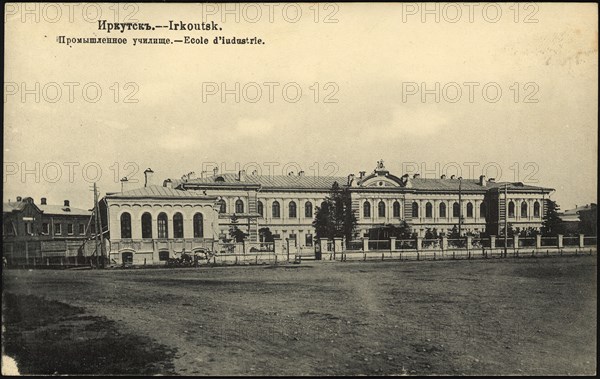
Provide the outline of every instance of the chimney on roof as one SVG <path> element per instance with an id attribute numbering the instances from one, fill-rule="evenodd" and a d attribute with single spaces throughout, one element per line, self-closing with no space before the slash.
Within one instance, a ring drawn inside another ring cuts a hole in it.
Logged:
<path id="1" fill-rule="evenodd" d="M 44 197 L 42 197 L 41 200 L 41 205 L 47 205 L 47 199 Z"/>
<path id="2" fill-rule="evenodd" d="M 69 207 L 70 205 L 70 201 L 68 200 L 64 200 L 64 207 Z"/>
<path id="3" fill-rule="evenodd" d="M 252 172 L 252 176 L 256 176 L 257 174 L 257 170 L 253 170 Z"/>
<path id="4" fill-rule="evenodd" d="M 419 178 L 420 176 L 420 174 L 419 173 L 415 173 L 413 176 L 413 178 Z"/>
<path id="5" fill-rule="evenodd" d="M 238 173 L 238 181 L 243 182 L 246 180 L 246 174 L 245 170 L 240 170 Z"/>
<path id="6" fill-rule="evenodd" d="M 446 175 L 445 174 L 441 175 L 440 179 L 441 178 L 442 179 L 446 179 Z"/>
<path id="7" fill-rule="evenodd" d="M 365 177 L 366 173 L 366 171 L 360 171 L 359 174 L 359 179 L 361 179 Z"/>
<path id="8" fill-rule="evenodd" d="M 214 167 L 216 168 L 213 168 L 213 174 L 215 177 L 218 173 L 218 167 Z"/>
<path id="9" fill-rule="evenodd" d="M 495 178 L 489 178 L 488 181 L 488 183 L 495 183 Z"/>
<path id="10" fill-rule="evenodd" d="M 481 175 L 479 178 L 479 185 L 484 186 L 486 186 L 485 175 Z"/>
<path id="11" fill-rule="evenodd" d="M 166 179 L 163 183 L 163 187 L 172 188 L 173 188 L 173 184 L 171 179 Z"/>
<path id="12" fill-rule="evenodd" d="M 21 196 L 17 196 L 16 201 L 19 202 L 23 199 L 22 198 Z"/>
<path id="13" fill-rule="evenodd" d="M 451 175 L 450 179 L 455 179 L 456 177 L 456 175 Z"/>
<path id="14" fill-rule="evenodd" d="M 145 181 L 144 187 L 148 187 L 153 184 L 153 180 L 152 182 L 154 171 L 150 168 L 148 168 L 144 171 Z"/>
<path id="15" fill-rule="evenodd" d="M 303 176 L 305 175 L 305 171 L 303 170 L 302 170 L 298 172 L 298 176 L 304 177 Z"/>
<path id="16" fill-rule="evenodd" d="M 348 177 L 348 186 L 353 186 L 353 185 L 355 182 L 355 175 L 353 174 L 349 174 Z"/>

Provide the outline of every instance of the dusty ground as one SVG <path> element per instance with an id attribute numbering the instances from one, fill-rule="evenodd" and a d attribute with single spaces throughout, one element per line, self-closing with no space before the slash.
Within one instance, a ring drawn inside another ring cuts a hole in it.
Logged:
<path id="1" fill-rule="evenodd" d="M 11 270 L 3 272 L 5 332 L 2 337 L 7 353 L 15 358 L 22 372 L 80 373 L 85 372 L 202 375 L 248 374 L 261 375 L 401 374 L 416 375 L 451 374 L 596 374 L 596 260 L 596 256 L 514 259 L 481 261 L 309 263 L 285 266 L 272 266 L 92 271 L 43 271 Z M 49 363 L 31 356 L 52 356 Z"/>

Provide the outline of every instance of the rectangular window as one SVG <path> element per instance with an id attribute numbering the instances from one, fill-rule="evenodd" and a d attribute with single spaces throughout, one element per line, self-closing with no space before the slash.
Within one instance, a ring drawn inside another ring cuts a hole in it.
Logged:
<path id="1" fill-rule="evenodd" d="M 311 234 L 306 234 L 305 239 L 305 246 L 306 246 L 310 247 L 313 246 L 313 239 Z"/>
<path id="2" fill-rule="evenodd" d="M 47 223 L 43 223 L 42 226 L 42 234 L 44 235 L 48 235 L 49 233 L 49 224 Z"/>
<path id="3" fill-rule="evenodd" d="M 27 235 L 33 235 L 33 224 L 31 222 L 27 222 L 26 225 L 26 231 Z"/>
<path id="4" fill-rule="evenodd" d="M 57 235 L 61 235 L 62 233 L 61 229 L 61 225 L 60 223 L 56 223 L 55 225 L 54 223 L 54 234 Z"/>
<path id="5" fill-rule="evenodd" d="M 10 224 L 6 226 L 8 226 L 8 231 L 7 235 L 14 235 L 14 236 L 18 235 L 17 229 L 15 224 L 13 223 L 15 222 L 10 222 Z"/>
<path id="6" fill-rule="evenodd" d="M 79 235 L 85 235 L 85 224 L 79 224 Z"/>
<path id="7" fill-rule="evenodd" d="M 69 223 L 68 225 L 67 223 L 67 231 L 68 235 L 73 235 L 74 233 L 74 231 L 73 224 Z"/>

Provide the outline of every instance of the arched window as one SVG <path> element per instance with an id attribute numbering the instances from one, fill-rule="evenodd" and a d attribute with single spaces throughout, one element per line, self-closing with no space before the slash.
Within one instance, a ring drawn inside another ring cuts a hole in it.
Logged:
<path id="1" fill-rule="evenodd" d="M 386 207 L 384 202 L 382 201 L 381 200 L 378 204 L 378 217 L 385 217 L 386 211 Z"/>
<path id="2" fill-rule="evenodd" d="M 296 204 L 294 201 L 290 201 L 290 202 L 288 206 L 289 213 L 288 211 L 289 217 L 290 218 L 296 218 L 297 216 L 297 209 Z"/>
<path id="3" fill-rule="evenodd" d="M 183 217 L 181 213 L 176 213 L 173 217 L 173 224 L 174 238 L 183 238 L 184 234 L 184 228 Z"/>
<path id="4" fill-rule="evenodd" d="M 168 219 L 166 214 L 161 212 L 158 216 L 158 238 L 168 238 Z"/>
<path id="5" fill-rule="evenodd" d="M 510 201 L 509 203 L 508 210 L 508 214 L 509 218 L 514 218 L 515 216 L 515 205 L 513 201 Z"/>
<path id="6" fill-rule="evenodd" d="M 534 217 L 539 218 L 540 216 L 540 203 L 537 201 L 535 201 L 534 206 Z"/>
<path id="7" fill-rule="evenodd" d="M 446 216 L 446 204 L 442 202 L 439 206 L 439 217 L 441 218 L 445 218 Z"/>
<path id="8" fill-rule="evenodd" d="M 261 215 L 259 216 L 264 217 L 264 213 L 263 204 L 261 201 L 258 201 L 257 204 L 257 212 Z"/>
<path id="9" fill-rule="evenodd" d="M 193 218 L 193 222 L 194 238 L 203 238 L 203 214 L 199 213 L 196 213 Z"/>
<path id="10" fill-rule="evenodd" d="M 272 205 L 272 217 L 275 218 L 280 218 L 280 205 L 278 201 L 274 201 Z"/>
<path id="11" fill-rule="evenodd" d="M 429 202 L 427 202 L 426 205 L 426 218 L 432 218 L 433 216 L 433 207 L 431 203 Z"/>
<path id="12" fill-rule="evenodd" d="M 417 202 L 413 202 L 412 205 L 412 218 L 419 217 L 419 206 Z"/>
<path id="13" fill-rule="evenodd" d="M 397 201 L 396 200 L 393 204 L 393 217 L 396 218 L 400 218 L 400 203 Z"/>
<path id="14" fill-rule="evenodd" d="M 141 218 L 142 234 L 142 238 L 148 239 L 152 238 L 152 217 L 150 213 L 144 213 Z"/>
<path id="15" fill-rule="evenodd" d="M 244 204 L 242 200 L 241 199 L 237 199 L 235 203 L 235 213 L 244 213 Z"/>
<path id="16" fill-rule="evenodd" d="M 365 202 L 363 205 L 363 217 L 366 218 L 370 218 L 371 216 L 371 206 L 369 201 L 365 201 Z"/>
<path id="17" fill-rule="evenodd" d="M 218 202 L 219 208 L 219 213 L 226 213 L 227 209 L 226 203 L 224 199 L 220 199 Z"/>
<path id="18" fill-rule="evenodd" d="M 521 204 L 521 217 L 524 218 L 528 217 L 528 206 L 526 202 L 524 200 Z"/>
<path id="19" fill-rule="evenodd" d="M 467 205 L 467 218 L 472 218 L 473 216 L 473 204 L 470 202 L 468 202 Z"/>
<path id="20" fill-rule="evenodd" d="M 485 218 L 486 216 L 486 210 L 485 203 L 482 202 L 480 205 L 480 218 Z"/>
<path id="21" fill-rule="evenodd" d="M 453 215 L 452 217 L 456 218 L 460 217 L 460 208 L 458 203 L 456 202 L 454 202 L 453 205 Z"/>
<path id="22" fill-rule="evenodd" d="M 121 238 L 128 238 L 126 239 L 132 238 L 131 231 L 131 216 L 129 213 L 125 212 L 125 213 L 121 214 L 120 218 L 121 232 Z"/>
<path id="23" fill-rule="evenodd" d="M 309 201 L 305 203 L 305 217 L 308 218 L 312 218 L 313 207 L 311 202 Z"/>

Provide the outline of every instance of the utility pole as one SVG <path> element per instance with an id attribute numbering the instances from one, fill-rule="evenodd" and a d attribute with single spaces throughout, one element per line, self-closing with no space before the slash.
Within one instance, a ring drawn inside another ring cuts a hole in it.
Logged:
<path id="1" fill-rule="evenodd" d="M 97 187 L 95 181 L 93 185 L 94 199 L 94 206 L 93 210 L 94 216 L 94 224 L 96 247 L 95 251 L 96 257 L 96 268 L 100 267 L 99 266 L 99 255 L 98 246 L 101 245 L 101 236 L 98 230 L 99 226 L 99 219 L 97 209 L 98 211 L 98 204 Z"/>
<path id="2" fill-rule="evenodd" d="M 100 264 L 103 269 L 105 265 L 104 258 L 105 258 L 103 237 L 102 228 L 101 218 L 99 214 L 99 208 L 97 186 L 95 181 L 93 186 L 94 196 L 94 205 L 95 225 L 95 229 L 97 237 L 97 241 L 99 242 L 100 248 L 100 255 L 98 255 L 98 248 L 96 248 L 97 264 L 97 269 Z"/>
<path id="3" fill-rule="evenodd" d="M 462 236 L 462 195 L 461 191 L 462 183 L 462 177 L 459 177 L 459 222 L 459 238 L 463 237 Z"/>
<path id="4" fill-rule="evenodd" d="M 507 253 L 508 235 L 508 200 L 507 193 L 508 183 L 506 183 L 505 186 L 505 197 L 504 195 L 505 200 L 505 204 L 504 235 L 504 256 L 507 257 Z"/>

